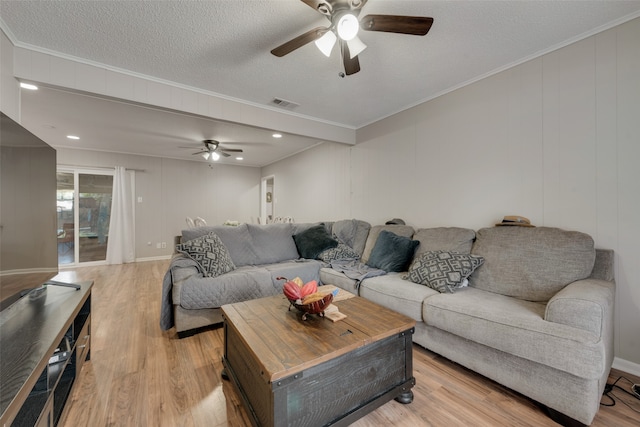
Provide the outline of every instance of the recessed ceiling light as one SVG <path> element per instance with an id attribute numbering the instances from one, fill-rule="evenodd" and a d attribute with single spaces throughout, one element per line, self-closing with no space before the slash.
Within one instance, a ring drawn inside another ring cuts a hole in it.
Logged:
<path id="1" fill-rule="evenodd" d="M 275 133 L 271 136 L 274 138 L 282 138 L 282 134 L 278 133 Z"/>
<path id="2" fill-rule="evenodd" d="M 20 85 L 20 87 L 25 89 L 32 90 L 37 90 L 38 88 L 37 86 L 32 84 L 21 82 Z"/>
<path id="3" fill-rule="evenodd" d="M 240 160 L 238 161 L 243 160 L 243 157 L 238 156 L 237 158 L 236 156 L 236 160 Z"/>
<path id="4" fill-rule="evenodd" d="M 67 135 L 67 138 L 70 139 L 75 140 L 79 140 L 80 138 L 80 137 L 73 135 Z"/>

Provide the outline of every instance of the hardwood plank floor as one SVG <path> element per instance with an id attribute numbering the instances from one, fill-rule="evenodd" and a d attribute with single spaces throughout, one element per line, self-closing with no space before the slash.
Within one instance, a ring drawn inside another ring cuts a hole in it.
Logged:
<path id="1" fill-rule="evenodd" d="M 162 278 L 169 264 L 168 260 L 112 266 L 86 267 L 63 271 L 57 276 L 58 280 L 93 280 L 91 361 L 84 365 L 59 425 L 68 427 L 93 426 L 250 426 L 250 421 L 232 384 L 221 379 L 223 335 L 221 328 L 214 328 L 184 339 L 178 339 L 174 330 L 164 332 L 159 329 L 160 298 Z M 414 375 L 416 379 L 413 404 L 405 405 L 392 401 L 354 423 L 355 427 L 380 426 L 556 426 L 537 405 L 527 398 L 418 346 L 414 346 Z M 640 425 L 640 409 L 640 401 L 615 389 L 616 405 L 612 407 L 602 406 L 592 425 L 598 427 L 612 426 L 627 427 Z M 640 378 L 613 369 L 609 383 L 622 375 L 640 384 Z M 621 380 L 618 384 L 629 389 L 629 382 Z M 611 402 L 604 396 L 603 403 Z"/>

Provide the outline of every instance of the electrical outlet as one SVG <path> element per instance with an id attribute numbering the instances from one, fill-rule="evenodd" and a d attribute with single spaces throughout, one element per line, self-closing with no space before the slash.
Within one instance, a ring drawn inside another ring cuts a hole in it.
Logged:
<path id="1" fill-rule="evenodd" d="M 158 242 L 156 245 L 156 247 L 157 249 L 161 249 L 161 243 Z"/>
<path id="2" fill-rule="evenodd" d="M 165 249 L 167 248 L 167 246 L 166 242 L 162 242 L 161 245 L 162 248 Z"/>

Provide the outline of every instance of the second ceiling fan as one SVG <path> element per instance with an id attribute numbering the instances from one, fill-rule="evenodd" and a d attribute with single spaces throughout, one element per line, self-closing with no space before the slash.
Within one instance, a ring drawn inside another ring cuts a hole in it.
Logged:
<path id="1" fill-rule="evenodd" d="M 195 155 L 202 155 L 205 160 L 209 160 L 216 161 L 221 157 L 219 156 L 229 157 L 231 152 L 237 153 L 241 153 L 244 151 L 241 149 L 237 149 L 225 148 L 220 145 L 219 141 L 211 139 L 207 139 L 202 141 L 204 147 L 199 151 L 192 154 Z"/>
<path id="2" fill-rule="evenodd" d="M 398 33 L 412 35 L 426 35 L 433 24 L 433 18 L 427 17 L 388 15 L 367 15 L 357 20 L 362 8 L 368 0 L 300 0 L 325 16 L 330 22 L 329 27 L 317 27 L 271 50 L 272 55 L 281 57 L 313 41 L 326 56 L 330 55 L 334 45 L 338 42 L 346 75 L 351 75 L 360 71 L 358 56 L 366 47 L 357 36 L 358 30 Z"/>

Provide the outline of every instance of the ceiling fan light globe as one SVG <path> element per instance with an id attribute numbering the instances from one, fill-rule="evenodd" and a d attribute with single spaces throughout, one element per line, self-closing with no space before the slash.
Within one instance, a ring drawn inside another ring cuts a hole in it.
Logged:
<path id="1" fill-rule="evenodd" d="M 357 36 L 359 28 L 359 23 L 357 18 L 354 14 L 347 13 L 339 18 L 336 28 L 337 28 L 338 35 L 342 40 L 347 41 L 352 39 Z"/>
<path id="2" fill-rule="evenodd" d="M 219 153 L 213 152 L 211 154 L 211 159 L 214 161 L 218 161 L 220 157 Z"/>
<path id="3" fill-rule="evenodd" d="M 202 153 L 202 157 L 206 160 L 208 160 L 210 153 L 208 152 L 204 152 L 206 153 Z"/>
<path id="4" fill-rule="evenodd" d="M 349 47 L 350 58 L 352 59 L 361 53 L 365 50 L 367 46 L 366 46 L 357 36 L 352 39 L 348 41 L 347 40 L 348 49 Z"/>
<path id="5" fill-rule="evenodd" d="M 337 38 L 333 31 L 327 31 L 323 36 L 315 41 L 315 43 L 318 48 L 325 56 L 329 57 L 334 46 L 336 42 Z"/>

